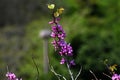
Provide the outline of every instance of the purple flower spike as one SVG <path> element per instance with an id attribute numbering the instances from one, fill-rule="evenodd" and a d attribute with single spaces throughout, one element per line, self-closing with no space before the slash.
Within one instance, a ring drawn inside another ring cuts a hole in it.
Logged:
<path id="1" fill-rule="evenodd" d="M 53 20 L 50 22 L 48 23 L 51 24 L 51 29 L 52 27 L 51 31 L 52 30 L 51 36 L 54 40 L 52 43 L 56 51 L 58 51 L 60 55 L 62 58 L 60 62 L 60 64 L 64 64 L 65 62 L 70 63 L 70 65 L 75 65 L 74 61 L 66 62 L 68 61 L 70 60 L 67 60 L 68 57 L 73 56 L 73 50 L 70 44 L 68 43 L 64 40 L 66 36 L 66 34 L 62 27 L 58 22 L 59 22 L 60 18 L 56 17 L 58 18 L 54 17 L 53 16 Z M 64 55 L 64 59 L 63 57 Z"/>

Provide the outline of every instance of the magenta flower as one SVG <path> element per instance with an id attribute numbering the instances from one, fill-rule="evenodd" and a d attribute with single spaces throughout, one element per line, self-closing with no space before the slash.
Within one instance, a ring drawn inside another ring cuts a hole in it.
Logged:
<path id="1" fill-rule="evenodd" d="M 55 40 L 51 42 L 53 45 L 56 51 L 58 49 L 57 42 L 56 40 Z"/>
<path id="2" fill-rule="evenodd" d="M 116 74 L 113 74 L 112 79 L 113 80 L 120 80 L 120 75 Z"/>
<path id="3" fill-rule="evenodd" d="M 71 66 L 75 65 L 75 64 L 74 60 L 71 60 L 69 65 Z"/>
<path id="4" fill-rule="evenodd" d="M 49 24 L 51 24 L 58 23 L 60 20 L 60 18 L 55 18 L 55 20 L 54 21 L 50 21 Z"/>
<path id="5" fill-rule="evenodd" d="M 16 75 L 13 73 L 7 72 L 6 76 L 8 79 L 9 80 L 16 80 Z"/>
<path id="6" fill-rule="evenodd" d="M 66 61 L 63 57 L 60 62 L 60 64 L 64 64 Z"/>
<path id="7" fill-rule="evenodd" d="M 7 80 L 21 80 L 23 79 L 18 79 L 15 74 L 11 72 L 7 72 L 6 76 L 7 78 Z"/>
<path id="8" fill-rule="evenodd" d="M 60 40 L 59 44 L 61 48 L 61 50 L 59 52 L 61 56 L 65 55 L 66 56 L 72 56 L 73 54 L 72 53 L 73 51 L 71 46 L 70 45 L 70 44 L 65 43 L 67 42 L 61 41 Z"/>
<path id="9" fill-rule="evenodd" d="M 53 32 L 51 34 L 52 39 L 53 37 L 54 39 L 57 35 Z"/>
<path id="10" fill-rule="evenodd" d="M 52 30 L 51 37 L 54 38 L 64 39 L 66 35 L 64 31 L 65 30 L 63 30 L 61 25 L 56 25 L 58 26 L 52 26 Z"/>

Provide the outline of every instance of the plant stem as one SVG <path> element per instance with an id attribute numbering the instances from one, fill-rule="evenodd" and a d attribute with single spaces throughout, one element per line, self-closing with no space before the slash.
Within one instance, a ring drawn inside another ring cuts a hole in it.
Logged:
<path id="1" fill-rule="evenodd" d="M 59 78 L 61 77 L 65 80 L 67 80 L 65 77 L 55 72 L 54 68 L 52 67 L 54 66 L 51 66 L 51 70 L 54 74 L 55 75 L 57 76 L 58 80 L 62 80 Z"/>
<path id="2" fill-rule="evenodd" d="M 92 75 L 94 76 L 95 80 L 99 80 L 98 79 L 94 73 L 90 70 L 89 70 Z"/>
<path id="3" fill-rule="evenodd" d="M 76 77 L 75 76 L 75 80 L 77 80 L 80 74 L 81 74 L 82 68 L 83 67 L 81 67 Z"/>
<path id="4" fill-rule="evenodd" d="M 67 66 L 71 79 L 74 80 L 73 73 L 71 72 L 69 64 L 67 62 Z"/>

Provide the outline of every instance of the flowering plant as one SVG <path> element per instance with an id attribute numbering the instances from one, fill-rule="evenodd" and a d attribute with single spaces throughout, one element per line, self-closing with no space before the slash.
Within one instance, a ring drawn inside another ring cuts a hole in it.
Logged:
<path id="1" fill-rule="evenodd" d="M 82 66 L 80 69 L 77 75 L 75 76 L 73 76 L 73 74 L 71 70 L 71 66 L 72 66 L 76 65 L 74 60 L 70 58 L 74 55 L 73 53 L 73 49 L 70 43 L 68 43 L 65 41 L 66 35 L 66 33 L 63 28 L 62 25 L 60 25 L 59 21 L 61 20 L 60 17 L 64 10 L 64 8 L 61 8 L 55 9 L 55 4 L 48 4 L 48 8 L 52 11 L 52 19 L 53 17 L 52 21 L 49 22 L 49 23 L 51 26 L 51 31 L 52 31 L 50 36 L 51 36 L 52 39 L 53 37 L 53 41 L 51 42 L 54 47 L 55 51 L 57 51 L 61 58 L 60 63 L 61 64 L 63 64 L 67 65 L 68 71 L 69 75 L 70 73 L 71 80 L 77 80 L 79 76 L 81 74 Z M 107 75 L 105 74 L 106 76 L 113 80 L 120 80 L 120 74 L 115 73 L 116 67 L 116 65 L 110 66 L 107 65 L 107 66 L 110 71 L 112 76 Z M 16 75 L 15 74 L 11 72 L 7 72 L 7 75 L 6 73 L 7 80 L 22 80 L 20 77 L 20 79 L 16 77 Z M 51 65 L 51 71 L 57 76 L 58 80 L 60 80 L 62 78 L 65 80 L 67 80 L 66 77 L 60 74 L 56 73 L 53 67 Z M 99 80 L 98 79 L 92 71 L 90 69 L 91 74 L 92 73 L 95 78 L 95 80 Z"/>
<path id="2" fill-rule="evenodd" d="M 52 14 L 53 20 L 48 23 L 50 24 L 52 29 L 51 28 L 52 31 L 50 36 L 53 38 L 52 44 L 54 47 L 56 52 L 57 50 L 58 52 L 58 53 L 61 57 L 60 65 L 61 64 L 66 64 L 68 68 L 68 70 L 72 80 L 76 80 L 80 74 L 81 70 L 81 68 L 77 76 L 76 77 L 76 78 L 73 77 L 73 73 L 71 72 L 70 67 L 75 65 L 75 64 L 74 60 L 70 60 L 69 57 L 73 56 L 73 50 L 71 45 L 65 41 L 66 34 L 64 30 L 60 24 L 59 23 L 60 19 L 60 15 L 63 13 L 64 9 L 65 8 L 58 8 L 57 10 L 53 10 L 55 9 L 55 5 L 53 4 L 48 4 L 48 7 L 51 11 L 52 9 Z M 52 72 L 56 73 L 55 72 L 52 67 Z M 64 77 L 62 78 L 66 80 L 66 78 Z"/>

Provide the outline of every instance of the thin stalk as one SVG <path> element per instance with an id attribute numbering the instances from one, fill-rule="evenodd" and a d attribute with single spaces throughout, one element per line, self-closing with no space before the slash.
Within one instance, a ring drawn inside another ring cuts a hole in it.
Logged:
<path id="1" fill-rule="evenodd" d="M 89 70 L 92 75 L 94 76 L 95 80 L 99 80 L 98 79 L 94 73 L 90 70 Z"/>
<path id="2" fill-rule="evenodd" d="M 67 62 L 67 66 L 71 79 L 74 80 L 73 73 L 71 72 L 69 64 Z"/>
<path id="3" fill-rule="evenodd" d="M 58 80 L 62 80 L 59 78 L 61 77 L 65 80 L 67 80 L 65 77 L 55 72 L 54 68 L 51 66 L 51 72 L 52 72 L 57 76 Z"/>
<path id="4" fill-rule="evenodd" d="M 32 58 L 33 64 L 34 64 L 36 68 L 37 74 L 36 80 L 39 80 L 39 73 L 40 75 L 38 67 L 34 59 L 33 55 L 32 53 Z"/>
<path id="5" fill-rule="evenodd" d="M 75 80 L 77 80 L 81 73 L 82 69 L 82 67 L 81 67 L 76 77 L 75 76 Z"/>
<path id="6" fill-rule="evenodd" d="M 104 75 L 111 79 L 111 76 L 108 75 L 104 73 L 102 74 Z"/>

